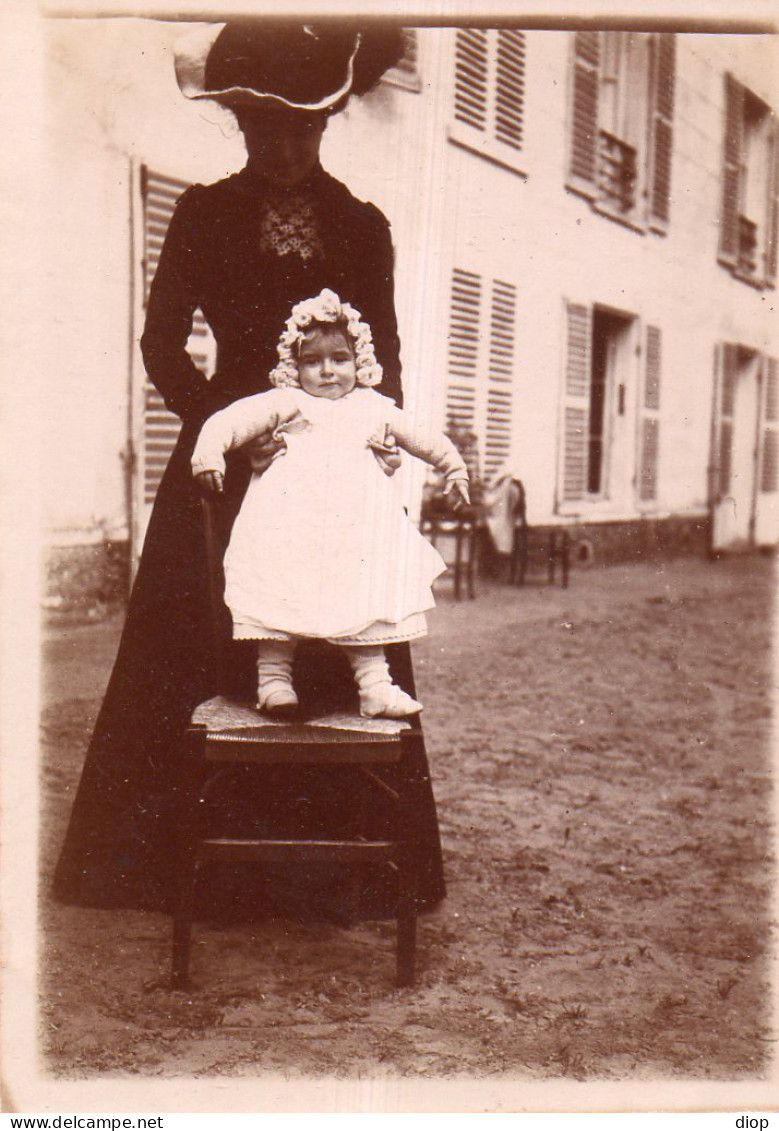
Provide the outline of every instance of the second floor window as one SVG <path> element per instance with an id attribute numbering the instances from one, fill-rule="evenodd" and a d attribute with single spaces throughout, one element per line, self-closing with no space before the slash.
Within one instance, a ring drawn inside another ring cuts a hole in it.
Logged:
<path id="1" fill-rule="evenodd" d="M 670 218 L 671 164 L 675 79 L 675 35 L 668 33 L 607 32 L 575 32 L 569 173 L 568 186 L 589 198 L 598 210 L 635 226 L 663 231 Z"/>
<path id="2" fill-rule="evenodd" d="M 777 270 L 777 193 L 779 189 L 779 131 L 775 117 L 767 105 L 730 75 L 726 75 L 721 218 L 720 227 L 719 260 L 737 276 L 759 285 L 775 285 Z"/>
<path id="3" fill-rule="evenodd" d="M 525 34 L 517 29 L 499 29 L 459 28 L 456 33 L 455 41 L 453 109 L 450 136 L 452 140 L 508 167 L 518 169 L 524 141 L 525 74 Z"/>

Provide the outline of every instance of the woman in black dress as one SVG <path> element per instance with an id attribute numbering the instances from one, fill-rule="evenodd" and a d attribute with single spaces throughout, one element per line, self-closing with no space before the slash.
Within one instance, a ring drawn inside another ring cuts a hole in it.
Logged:
<path id="1" fill-rule="evenodd" d="M 115 665 L 92 738 L 55 877 L 55 896 L 64 902 L 93 906 L 170 910 L 175 876 L 173 810 L 184 750 L 182 736 L 194 706 L 216 691 L 201 510 L 190 468 L 190 454 L 203 419 L 234 400 L 268 388 L 279 333 L 293 304 L 328 287 L 357 307 L 373 330 L 376 353 L 385 373 L 380 391 L 401 402 L 399 347 L 393 299 L 393 253 L 389 225 L 377 207 L 358 200 L 318 164 L 319 147 L 328 115 L 342 108 L 350 94 L 365 93 L 400 56 L 400 32 L 241 21 L 224 26 L 209 45 L 178 55 L 179 84 L 189 97 L 216 97 L 236 113 L 249 156 L 243 171 L 211 186 L 194 185 L 181 196 L 173 216 L 150 294 L 142 346 L 147 372 L 183 426 L 157 495 Z M 342 871 L 251 874 L 221 867 L 203 878 L 199 888 L 202 909 L 218 915 L 279 913 L 347 919 L 393 915 L 392 878 L 384 873 L 347 875 Z M 244 820 L 261 834 L 288 835 L 305 830 L 334 836 L 354 810 L 353 790 L 327 770 L 283 771 L 263 775 L 260 792 L 246 804 L 227 793 L 213 805 L 214 822 Z M 352 706 L 353 680 L 332 654 L 315 648 L 302 655 L 296 677 L 304 707 L 329 710 Z M 434 800 L 425 762 L 417 800 L 420 910 L 433 905 L 445 894 Z M 217 371 L 209 382 L 194 365 L 185 349 L 196 308 L 200 307 L 217 341 Z M 249 457 L 239 452 L 226 477 L 226 506 L 235 514 L 251 473 Z M 414 695 L 409 645 L 394 645 L 389 656 L 395 680 Z M 236 644 L 230 669 L 235 691 L 251 696 L 251 663 Z M 377 808 L 373 820 L 390 819 Z"/>

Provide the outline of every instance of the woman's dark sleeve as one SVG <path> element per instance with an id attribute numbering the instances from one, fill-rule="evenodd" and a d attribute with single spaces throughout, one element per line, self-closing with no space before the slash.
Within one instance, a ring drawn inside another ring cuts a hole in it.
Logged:
<path id="1" fill-rule="evenodd" d="M 197 241 L 202 238 L 202 222 L 198 221 L 198 186 L 193 186 L 182 194 L 170 222 L 155 275 L 150 288 L 144 331 L 140 343 L 145 366 L 150 379 L 160 393 L 168 409 L 184 420 L 202 416 L 209 387 L 208 381 L 192 360 L 186 348 L 191 331 L 194 311 L 199 305 Z"/>
<path id="2" fill-rule="evenodd" d="M 360 258 L 364 272 L 360 300 L 362 317 L 371 327 L 376 356 L 383 369 L 383 378 L 378 390 L 395 401 L 402 408 L 400 346 L 394 300 L 394 251 L 389 223 L 381 212 L 371 204 L 364 237 L 361 241 Z"/>

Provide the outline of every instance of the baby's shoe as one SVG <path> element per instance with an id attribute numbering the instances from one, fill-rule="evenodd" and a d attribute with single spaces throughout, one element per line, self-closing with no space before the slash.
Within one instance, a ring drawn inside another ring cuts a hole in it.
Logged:
<path id="1" fill-rule="evenodd" d="M 293 719 L 297 717 L 299 704 L 298 697 L 291 686 L 286 687 L 278 686 L 261 694 L 258 704 L 258 709 L 274 719 L 283 720 Z"/>
<path id="2" fill-rule="evenodd" d="M 403 718 L 417 714 L 423 709 L 422 705 L 392 682 L 383 681 L 374 684 L 368 688 L 359 692 L 360 712 L 363 717 L 370 717 Z"/>

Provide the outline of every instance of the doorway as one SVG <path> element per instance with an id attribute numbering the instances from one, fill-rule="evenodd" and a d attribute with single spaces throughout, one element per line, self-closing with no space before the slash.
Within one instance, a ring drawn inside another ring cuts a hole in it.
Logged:
<path id="1" fill-rule="evenodd" d="M 720 349 L 717 415 L 715 431 L 716 459 L 714 463 L 713 521 L 712 542 L 714 550 L 736 550 L 749 548 L 755 544 L 755 531 L 761 408 L 761 358 L 758 352 L 736 344 L 726 343 Z"/>
<path id="2" fill-rule="evenodd" d="M 631 432 L 627 424 L 627 405 L 628 391 L 631 387 L 631 359 L 634 355 L 631 349 L 633 317 L 595 306 L 593 310 L 591 376 L 589 400 L 589 424 L 587 478 L 587 496 L 592 499 L 608 499 L 619 504 L 627 502 L 631 482 L 632 466 Z"/>

